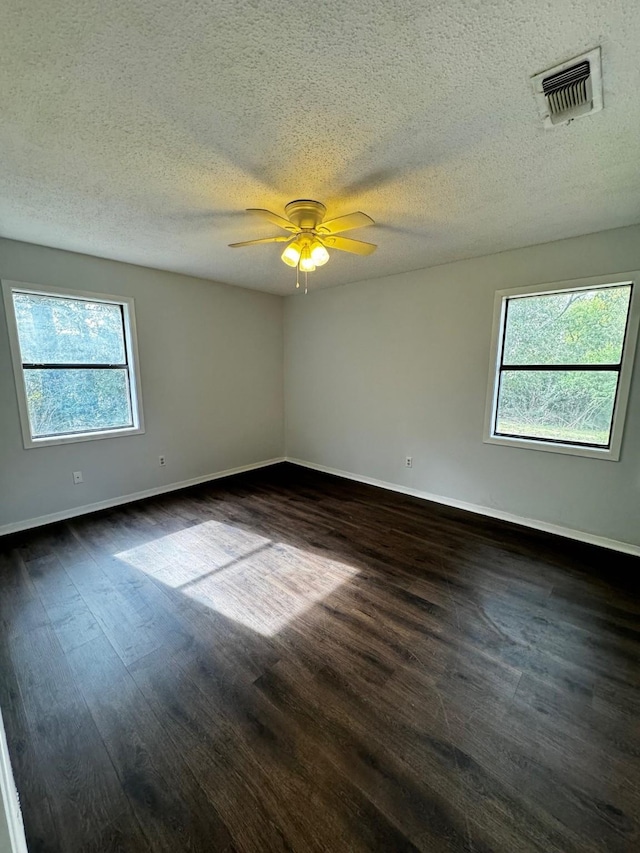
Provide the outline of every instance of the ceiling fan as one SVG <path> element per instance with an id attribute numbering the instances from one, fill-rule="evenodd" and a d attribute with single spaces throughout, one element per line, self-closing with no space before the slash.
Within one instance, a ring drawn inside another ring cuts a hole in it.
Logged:
<path id="1" fill-rule="evenodd" d="M 340 236 L 342 232 L 375 224 L 373 219 L 362 212 L 356 212 L 325 221 L 326 207 L 318 201 L 300 199 L 288 203 L 285 208 L 286 218 L 265 209 L 248 209 L 247 212 L 255 214 L 289 232 L 288 236 L 281 235 L 229 244 L 234 248 L 263 244 L 282 242 L 288 243 L 281 256 L 284 263 L 305 273 L 312 272 L 318 267 L 324 265 L 329 259 L 329 248 L 361 255 L 369 255 L 378 247 L 374 244 Z"/>

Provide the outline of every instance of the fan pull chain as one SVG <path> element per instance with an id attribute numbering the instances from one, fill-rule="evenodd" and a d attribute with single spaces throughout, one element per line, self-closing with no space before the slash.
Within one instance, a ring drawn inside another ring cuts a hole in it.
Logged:
<path id="1" fill-rule="evenodd" d="M 308 291 L 308 274 L 305 270 L 305 291 L 304 289 L 305 295 L 306 295 Z"/>
<path id="2" fill-rule="evenodd" d="M 298 290 L 300 286 L 299 279 L 299 265 L 300 264 L 296 265 L 296 287 Z"/>

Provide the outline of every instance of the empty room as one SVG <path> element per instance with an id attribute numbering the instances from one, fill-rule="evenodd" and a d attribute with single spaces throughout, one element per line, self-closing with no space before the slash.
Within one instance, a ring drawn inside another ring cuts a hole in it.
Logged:
<path id="1" fill-rule="evenodd" d="M 164 0 L 3 0 L 0 23 L 0 853 L 637 853 L 640 849 L 640 354 L 640 6 L 636 0 L 492 0 L 372 0 L 368 3 Z"/>

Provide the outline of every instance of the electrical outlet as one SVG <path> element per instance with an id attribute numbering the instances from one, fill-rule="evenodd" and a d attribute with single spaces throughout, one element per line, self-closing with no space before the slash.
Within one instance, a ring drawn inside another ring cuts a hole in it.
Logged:
<path id="1" fill-rule="evenodd" d="M 411 456 L 407 456 L 405 460 L 405 466 L 410 469 L 413 465 L 413 460 Z"/>
<path id="2" fill-rule="evenodd" d="M 79 484 L 83 483 L 83 476 L 82 471 L 77 471 L 73 472 L 73 480 L 74 484 Z"/>
<path id="3" fill-rule="evenodd" d="M 166 458 L 164 455 L 160 455 L 159 458 L 159 465 L 162 467 L 166 466 Z"/>

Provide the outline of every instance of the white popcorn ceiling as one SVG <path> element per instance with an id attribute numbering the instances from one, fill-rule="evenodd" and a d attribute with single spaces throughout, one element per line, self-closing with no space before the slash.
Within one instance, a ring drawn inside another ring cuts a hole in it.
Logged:
<path id="1" fill-rule="evenodd" d="M 313 287 L 324 287 L 640 222 L 640 5 L 637 0 L 362 0 L 297 3 L 267 0 L 4 0 L 0 23 L 0 235 L 288 295 L 294 288 L 295 272 L 280 262 L 281 245 L 231 249 L 226 244 L 282 232 L 243 213 L 245 207 L 267 207 L 281 213 L 286 202 L 299 197 L 322 200 L 332 217 L 361 209 L 379 224 L 348 235 L 378 243 L 379 250 L 369 258 L 332 252 L 330 263 L 308 278 Z M 599 44 L 603 47 L 604 111 L 553 131 L 543 129 L 528 77 Z"/>

